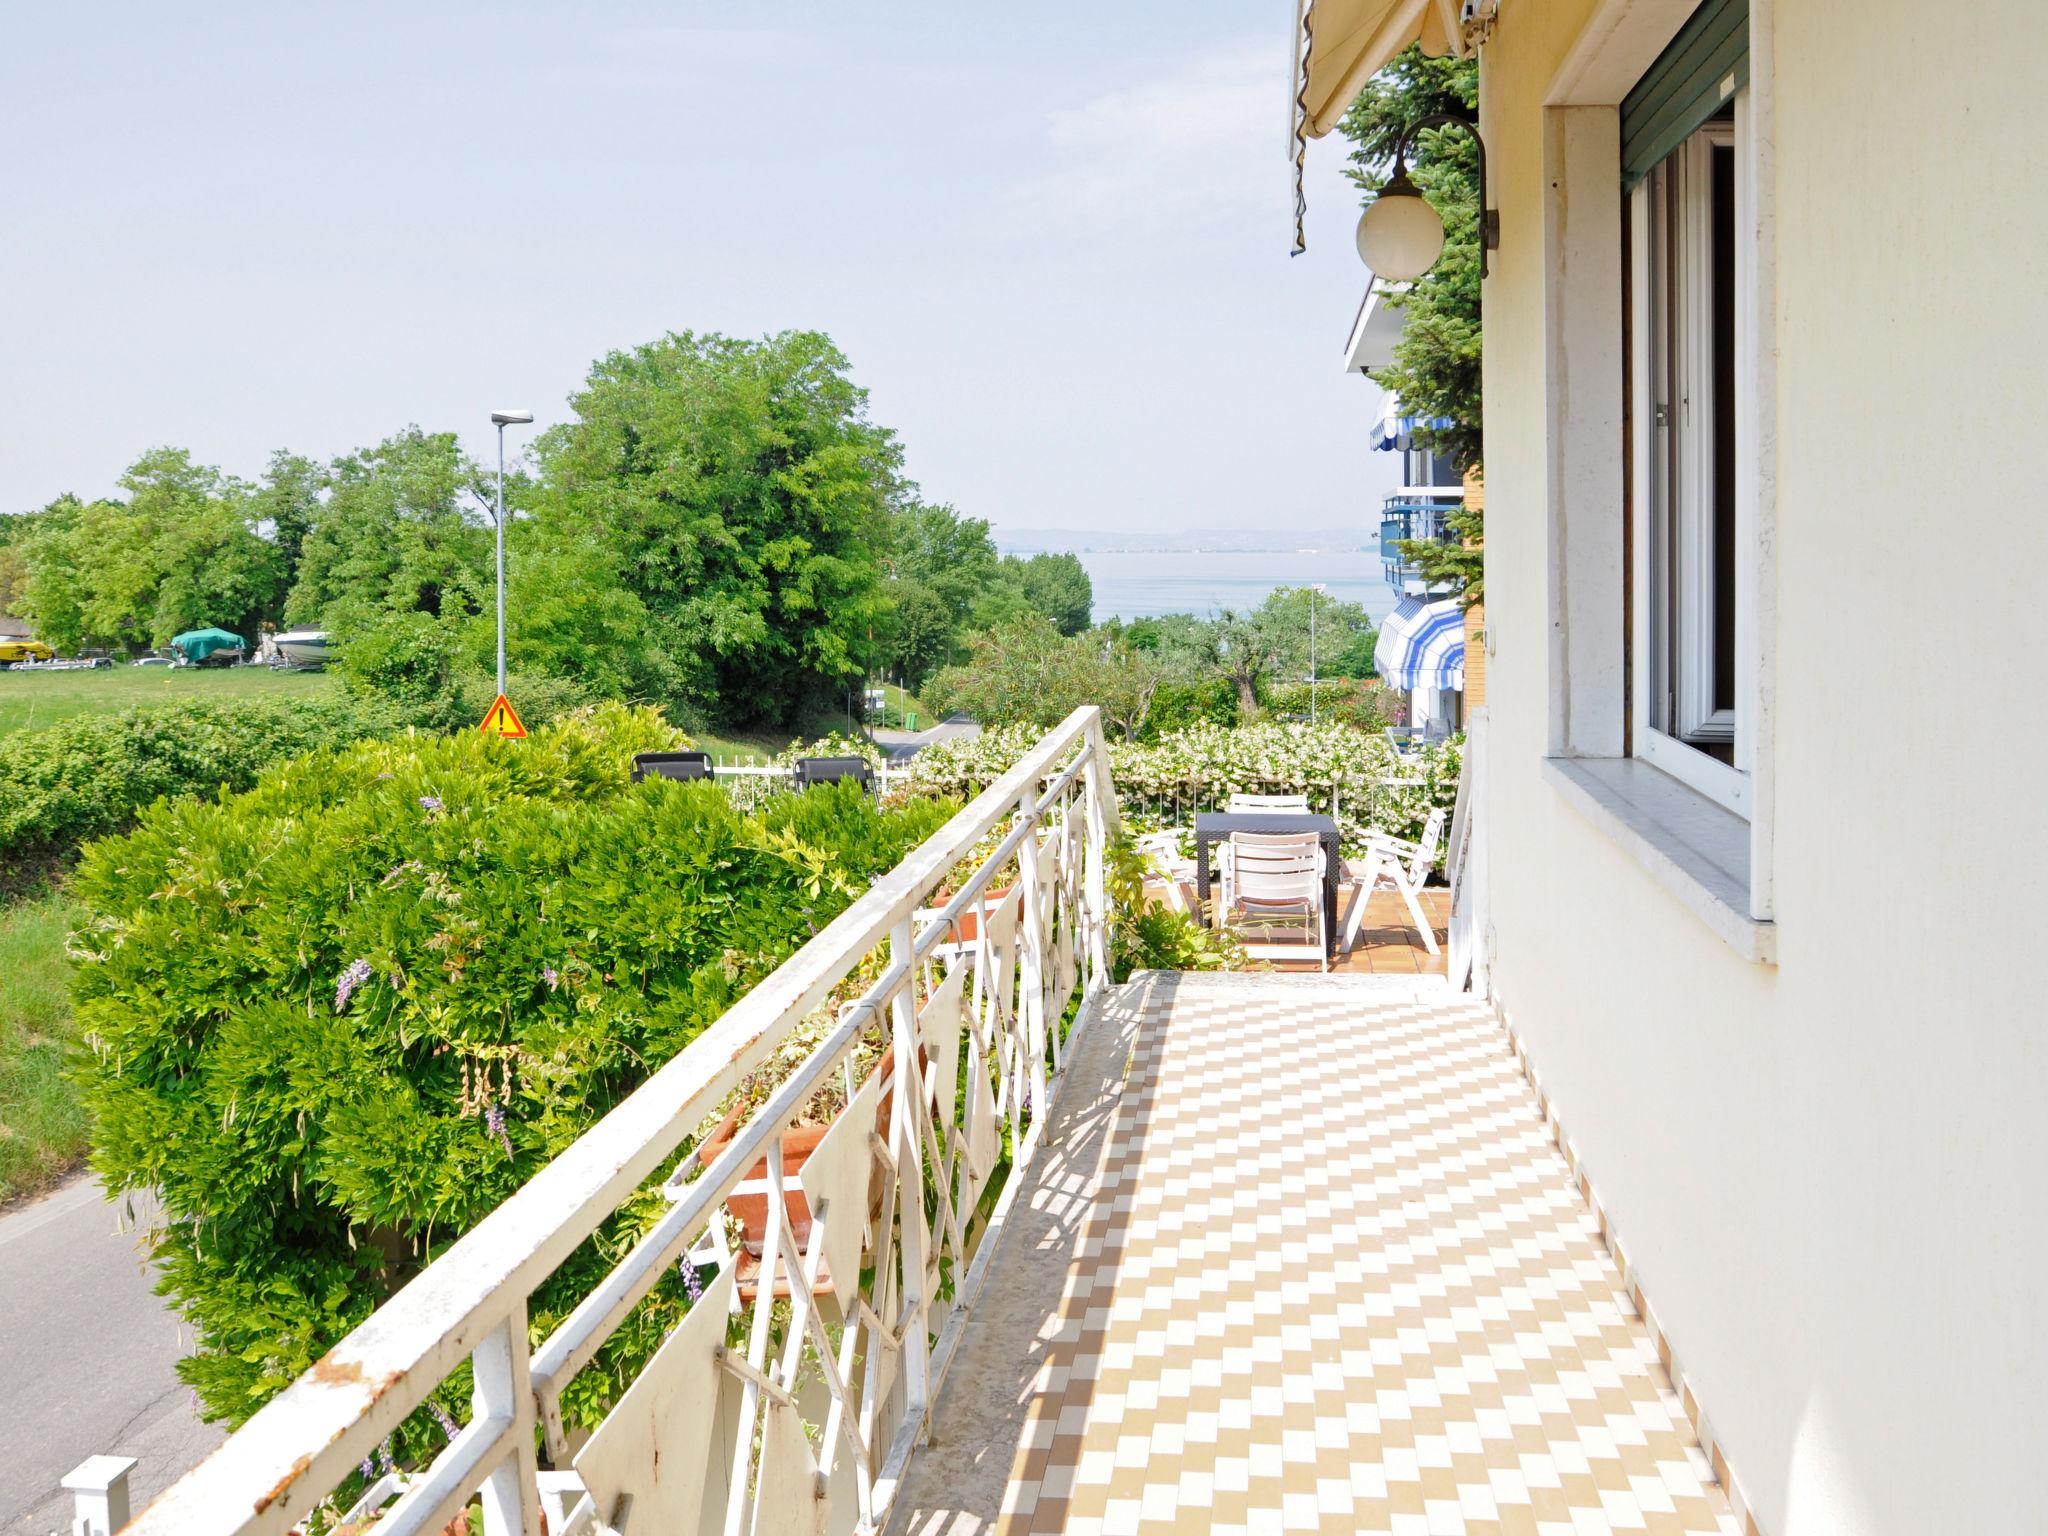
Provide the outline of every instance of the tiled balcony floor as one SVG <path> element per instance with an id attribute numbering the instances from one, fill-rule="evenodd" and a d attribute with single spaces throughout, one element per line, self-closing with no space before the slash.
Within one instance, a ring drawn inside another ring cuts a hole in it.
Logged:
<path id="1" fill-rule="evenodd" d="M 1450 894 L 1445 887 L 1426 888 L 1419 898 L 1439 940 L 1439 952 L 1432 956 L 1425 948 L 1399 893 L 1385 888 L 1373 890 L 1354 945 L 1331 963 L 1330 971 L 1347 974 L 1443 975 L 1446 965 L 1442 948 L 1448 937 Z M 1319 970 L 1312 955 L 1302 961 L 1270 961 L 1282 972 Z M 1357 899 L 1356 892 L 1346 891 L 1338 916 L 1340 932 L 1349 917 L 1349 902 Z M 1192 885 L 1183 886 L 1183 901 L 1191 905 L 1195 900 Z M 1152 887 L 1155 901 L 1161 887 Z"/>
<path id="2" fill-rule="evenodd" d="M 915 1459 L 891 1528 L 923 1535 L 1025 1530 L 1146 1536 L 1167 1532 L 1674 1533 L 1733 1531 L 1726 1504 L 1497 1024 L 1471 1001 L 1380 977 L 1152 977 L 1125 990 L 1076 1051 L 1048 1149 L 1031 1175 L 935 1417 L 934 1442 Z"/>

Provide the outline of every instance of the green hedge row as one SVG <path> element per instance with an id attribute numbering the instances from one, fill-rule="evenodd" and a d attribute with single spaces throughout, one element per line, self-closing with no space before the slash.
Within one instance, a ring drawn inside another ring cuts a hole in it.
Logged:
<path id="1" fill-rule="evenodd" d="M 778 797 L 755 816 L 740 813 L 715 783 L 627 782 L 630 754 L 676 743 L 658 712 L 605 705 L 515 741 L 407 735 L 299 758 L 266 772 L 248 794 L 163 801 L 144 812 L 131 835 L 91 845 L 69 887 L 87 917 L 73 939 L 83 1092 L 94 1121 L 93 1164 L 111 1190 L 159 1189 L 167 1220 L 155 1243 L 166 1291 L 197 1330 L 198 1350 L 179 1367 L 210 1415 L 239 1423 L 645 1079 L 950 815 L 957 801 L 881 809 L 851 784 Z M 686 1306 L 680 1281 L 644 1303 L 567 1396 L 569 1416 L 587 1423 L 642 1364 Z M 665 1203 L 651 1189 L 634 1198 L 533 1297 L 532 1327 L 550 1328 Z M 439 1448 L 442 1434 L 422 1412 L 398 1436 L 397 1455 L 415 1460 Z M 443 1407 L 462 1407 L 460 1379 L 441 1392 Z"/>
<path id="2" fill-rule="evenodd" d="M 158 797 L 247 789 L 269 765 L 312 749 L 342 745 L 398 729 L 399 718 L 386 706 L 359 700 L 272 699 L 225 703 L 189 702 L 133 708 L 114 715 L 73 718 L 41 730 L 0 737 L 0 886 L 42 863 L 69 853 L 81 842 L 120 830 Z"/>

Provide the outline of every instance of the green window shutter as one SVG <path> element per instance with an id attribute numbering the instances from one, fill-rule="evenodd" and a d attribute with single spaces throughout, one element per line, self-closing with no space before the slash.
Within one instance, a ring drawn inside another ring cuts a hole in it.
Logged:
<path id="1" fill-rule="evenodd" d="M 1621 110 L 1621 159 L 1624 189 L 1632 188 L 1722 106 L 1748 79 L 1748 0 L 1704 0 L 1674 39 L 1624 99 Z"/>

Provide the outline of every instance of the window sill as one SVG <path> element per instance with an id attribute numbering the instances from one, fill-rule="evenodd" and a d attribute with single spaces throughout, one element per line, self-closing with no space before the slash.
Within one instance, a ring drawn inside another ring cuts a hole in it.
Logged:
<path id="1" fill-rule="evenodd" d="M 1543 764 L 1544 778 L 1585 818 L 1629 853 L 1650 875 L 1747 961 L 1774 966 L 1777 960 L 1775 924 L 1748 916 L 1750 827 L 1746 821 L 1667 774 L 1641 761 L 1623 758 L 1547 758 Z"/>

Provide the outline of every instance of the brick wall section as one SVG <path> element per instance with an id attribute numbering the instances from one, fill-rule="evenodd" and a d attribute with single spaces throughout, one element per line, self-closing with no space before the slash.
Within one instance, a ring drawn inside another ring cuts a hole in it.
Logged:
<path id="1" fill-rule="evenodd" d="M 1485 622 L 1483 605 L 1476 605 L 1465 613 L 1465 684 L 1463 703 L 1467 710 L 1486 704 L 1486 659 L 1482 634 Z M 1465 503 L 1468 507 L 1484 510 L 1484 485 L 1482 476 L 1476 468 L 1466 470 L 1464 478 Z"/>

